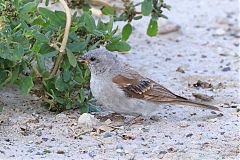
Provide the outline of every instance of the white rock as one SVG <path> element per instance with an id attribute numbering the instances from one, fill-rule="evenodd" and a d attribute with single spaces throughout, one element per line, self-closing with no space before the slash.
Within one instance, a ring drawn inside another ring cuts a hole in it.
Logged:
<path id="1" fill-rule="evenodd" d="M 224 29 L 220 28 L 218 29 L 216 29 L 214 34 L 212 35 L 217 36 L 222 36 L 226 34 L 226 31 Z"/>
<path id="2" fill-rule="evenodd" d="M 167 24 L 160 25 L 159 30 L 158 28 L 158 33 L 161 34 L 169 34 L 170 33 L 179 31 L 181 27 L 179 25 L 169 22 L 165 23 Z"/>
<path id="3" fill-rule="evenodd" d="M 99 121 L 99 120 L 94 117 L 95 116 L 88 113 L 85 113 L 81 115 L 78 119 L 78 125 L 81 125 L 81 127 L 93 128 L 91 127 L 96 126 Z"/>

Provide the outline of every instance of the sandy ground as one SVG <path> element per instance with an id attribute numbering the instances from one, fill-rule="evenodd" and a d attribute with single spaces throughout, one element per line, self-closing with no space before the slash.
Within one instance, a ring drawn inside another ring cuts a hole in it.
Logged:
<path id="1" fill-rule="evenodd" d="M 174 92 L 192 99 L 192 93 L 205 94 L 213 97 L 212 104 L 220 107 L 223 112 L 223 116 L 213 111 L 207 111 L 186 106 L 159 106 L 159 119 L 148 120 L 139 124 L 127 125 L 122 124 L 122 117 L 117 117 L 111 121 L 103 121 L 87 129 L 77 123 L 79 115 L 79 110 L 72 110 L 58 114 L 49 112 L 32 97 L 22 97 L 16 87 L 8 87 L 0 92 L 0 100 L 5 106 L 4 111 L 0 116 L 0 143 L 0 159 L 118 159 L 200 159 L 240 159 L 240 99 L 238 94 L 239 90 L 239 26 L 237 26 L 238 9 L 239 3 L 235 0 L 203 0 L 199 1 L 189 0 L 167 0 L 172 7 L 172 11 L 167 13 L 170 22 L 181 27 L 179 31 L 151 38 L 145 35 L 148 19 L 136 22 L 136 27 L 132 36 L 129 41 L 133 49 L 129 54 L 120 55 L 119 57 L 139 71 L 167 87 Z M 210 83 L 210 88 L 198 87 L 192 87 L 199 80 Z M 180 67 L 185 73 L 175 71 Z M 119 123 L 121 127 L 111 127 Z M 160 24 L 166 24 L 162 20 Z"/>

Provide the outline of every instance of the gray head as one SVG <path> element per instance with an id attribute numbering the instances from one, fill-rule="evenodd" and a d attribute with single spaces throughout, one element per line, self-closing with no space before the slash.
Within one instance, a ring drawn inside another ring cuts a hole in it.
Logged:
<path id="1" fill-rule="evenodd" d="M 108 51 L 104 48 L 100 48 L 88 52 L 82 56 L 80 61 L 83 63 L 87 63 L 91 72 L 91 74 L 96 74 L 94 75 L 101 74 L 102 74 L 106 72 L 111 72 L 117 66 L 118 66 L 119 61 L 117 60 L 117 56 Z"/>

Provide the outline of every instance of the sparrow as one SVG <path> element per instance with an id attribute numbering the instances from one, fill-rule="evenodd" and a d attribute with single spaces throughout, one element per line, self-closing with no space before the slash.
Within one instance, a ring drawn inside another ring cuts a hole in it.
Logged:
<path id="1" fill-rule="evenodd" d="M 79 61 L 83 64 L 87 64 L 89 68 L 91 73 L 90 86 L 92 93 L 95 98 L 105 109 L 118 113 L 122 114 L 147 116 L 151 116 L 155 114 L 161 104 L 168 104 L 187 105 L 199 107 L 206 109 L 214 110 L 219 111 L 217 107 L 210 105 L 202 103 L 197 102 L 193 100 L 188 99 L 175 94 L 163 86 L 154 81 L 149 78 L 143 76 L 118 59 L 117 56 L 108 51 L 104 48 L 100 48 L 88 52 L 81 57 Z"/>

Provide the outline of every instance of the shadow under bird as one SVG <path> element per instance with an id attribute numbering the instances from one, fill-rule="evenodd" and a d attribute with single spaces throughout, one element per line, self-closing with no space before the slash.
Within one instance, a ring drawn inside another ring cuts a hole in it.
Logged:
<path id="1" fill-rule="evenodd" d="M 177 95 L 172 92 L 166 88 L 154 81 L 148 78 L 143 76 L 129 67 L 129 66 L 119 60 L 116 55 L 115 55 L 103 48 L 99 48 L 101 49 L 96 49 L 87 53 L 80 58 L 80 62 L 87 64 L 91 72 L 90 88 L 96 100 L 100 103 L 108 110 L 124 114 L 137 115 L 150 116 L 154 114 L 158 111 L 160 104 L 168 104 L 187 105 L 199 107 L 201 108 L 219 111 L 219 108 L 208 104 L 202 103 L 197 102 Z"/>

